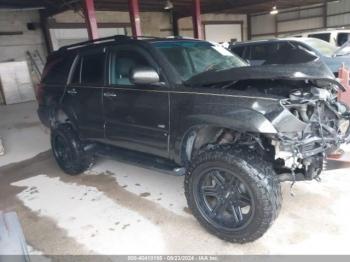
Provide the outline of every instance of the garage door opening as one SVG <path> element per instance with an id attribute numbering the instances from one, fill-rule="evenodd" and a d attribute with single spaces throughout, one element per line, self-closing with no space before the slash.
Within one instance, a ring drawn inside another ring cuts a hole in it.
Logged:
<path id="1" fill-rule="evenodd" d="M 219 43 L 230 42 L 238 42 L 242 41 L 243 37 L 243 22 L 241 21 L 233 22 L 225 21 L 226 22 L 219 21 L 217 22 L 213 21 L 209 21 L 211 22 L 206 22 L 204 23 L 204 27 L 205 39 L 208 41 L 214 41 Z"/>

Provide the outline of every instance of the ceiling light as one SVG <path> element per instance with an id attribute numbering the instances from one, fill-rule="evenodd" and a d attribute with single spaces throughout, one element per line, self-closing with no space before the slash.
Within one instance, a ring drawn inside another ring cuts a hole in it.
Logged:
<path id="1" fill-rule="evenodd" d="M 172 2 L 170 0 L 166 0 L 165 2 L 164 9 L 167 10 L 173 9 L 173 7 L 174 7 Z"/>
<path id="2" fill-rule="evenodd" d="M 276 6 L 277 5 L 273 6 L 272 10 L 270 12 L 271 15 L 277 15 L 279 12 Z"/>

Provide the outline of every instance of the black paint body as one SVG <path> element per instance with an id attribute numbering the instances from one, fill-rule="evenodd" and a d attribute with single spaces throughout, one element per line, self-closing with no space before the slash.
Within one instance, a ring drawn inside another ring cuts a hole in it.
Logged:
<path id="1" fill-rule="evenodd" d="M 48 125 L 52 110 L 64 112 L 77 130 L 81 139 L 100 142 L 110 145 L 133 150 L 168 159 L 179 165 L 183 165 L 184 144 L 191 131 L 202 126 L 209 126 L 233 129 L 238 131 L 271 134 L 299 131 L 303 128 L 302 124 L 289 113 L 279 102 L 281 97 L 261 93 L 247 92 L 243 90 L 213 88 L 212 86 L 205 86 L 206 82 L 235 81 L 249 79 L 295 79 L 294 68 L 278 69 L 277 73 L 273 73 L 274 68 L 259 69 L 250 67 L 227 70 L 218 74 L 214 72 L 204 76 L 200 76 L 185 83 L 181 80 L 178 74 L 158 49 L 152 46 L 151 42 L 158 40 L 146 41 L 127 39 L 68 50 L 59 51 L 48 57 L 48 64 L 56 59 L 72 59 L 72 68 L 68 70 L 63 83 L 59 84 L 42 82 L 42 93 L 39 102 L 39 115 L 42 122 Z M 149 55 L 154 66 L 162 77 L 162 84 L 152 85 L 139 85 L 129 86 L 109 84 L 110 50 L 119 45 L 137 47 Z M 103 81 L 100 85 L 76 84 L 72 83 L 74 67 L 79 63 L 79 59 L 83 54 L 100 50 L 105 58 L 105 72 Z M 321 64 L 316 63 L 312 68 L 305 66 L 307 75 L 299 79 L 319 78 L 320 74 L 326 79 L 333 81 L 332 73 Z M 162 39 L 162 41 L 175 41 Z M 299 65 L 297 72 L 301 69 Z"/>

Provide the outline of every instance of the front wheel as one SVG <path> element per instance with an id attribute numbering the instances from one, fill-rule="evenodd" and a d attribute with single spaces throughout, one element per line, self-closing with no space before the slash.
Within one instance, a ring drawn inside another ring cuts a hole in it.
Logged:
<path id="1" fill-rule="evenodd" d="M 93 163 L 93 156 L 83 151 L 83 145 L 78 136 L 70 124 L 61 124 L 51 130 L 51 145 L 53 153 L 57 163 L 64 172 L 70 175 L 77 175 L 83 172 L 89 168 Z"/>
<path id="2" fill-rule="evenodd" d="M 244 243 L 253 241 L 259 238 L 265 233 L 279 213 L 282 198 L 280 185 L 276 178 L 275 173 L 268 163 L 264 161 L 252 151 L 242 148 L 221 148 L 203 152 L 194 159 L 187 172 L 185 180 L 185 191 L 188 204 L 194 215 L 198 220 L 208 231 L 222 239 L 236 243 Z"/>

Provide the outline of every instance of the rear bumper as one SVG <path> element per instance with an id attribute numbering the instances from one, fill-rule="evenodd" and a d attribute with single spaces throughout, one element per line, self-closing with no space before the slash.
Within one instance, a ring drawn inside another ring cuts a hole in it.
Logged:
<path id="1" fill-rule="evenodd" d="M 51 126 L 50 125 L 49 108 L 47 106 L 39 105 L 39 107 L 37 111 L 38 116 L 41 122 L 47 127 Z"/>

